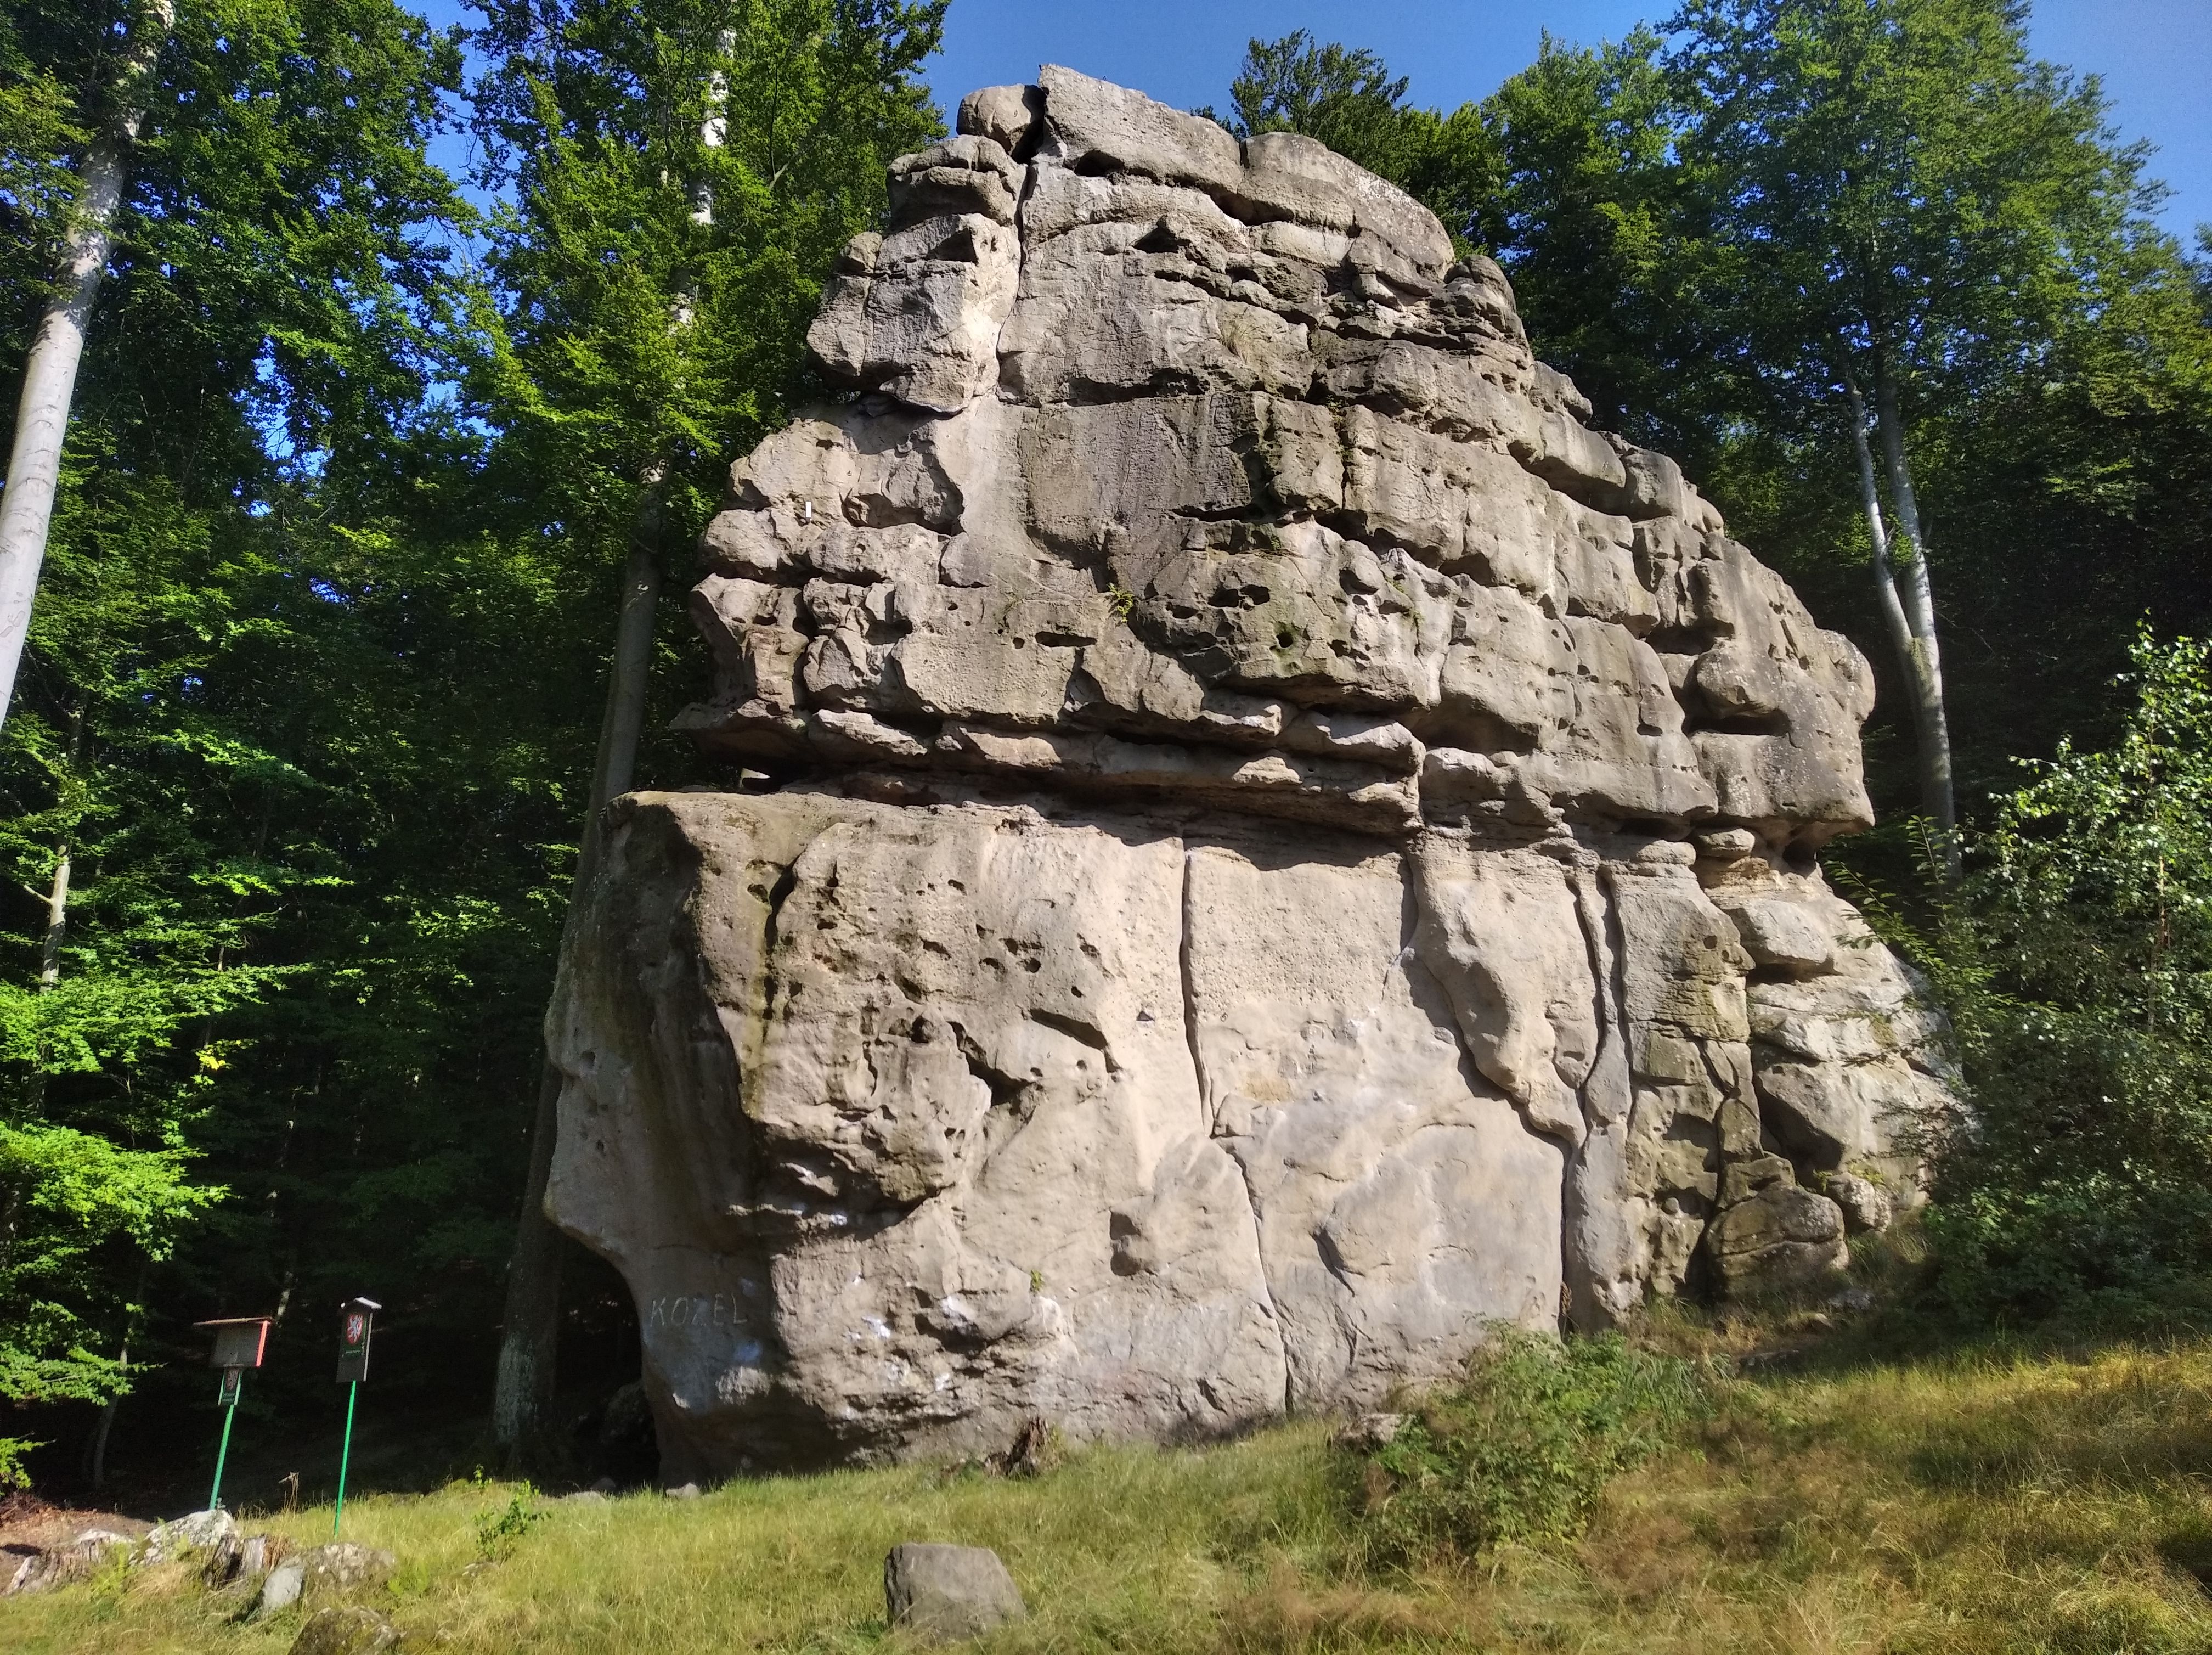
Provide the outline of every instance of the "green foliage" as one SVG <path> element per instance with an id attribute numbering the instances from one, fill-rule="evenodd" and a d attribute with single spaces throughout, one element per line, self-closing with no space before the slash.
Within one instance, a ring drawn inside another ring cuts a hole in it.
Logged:
<path id="1" fill-rule="evenodd" d="M 1639 27 L 1621 41 L 1581 49 L 1545 36 L 1535 64 L 1504 82 L 1482 106 L 1482 119 L 1498 152 L 1497 186 L 1468 234 L 1497 252 L 1513 276 L 1524 324 L 1545 359 L 1569 374 L 1592 404 L 1595 423 L 1668 453 L 1705 478 L 1721 447 L 1718 414 L 1739 388 L 1741 363 L 1720 345 L 1713 319 L 1736 301 L 1735 271 L 1709 238 L 1712 177 L 1683 151 L 1687 123 L 1655 33 Z"/>
<path id="2" fill-rule="evenodd" d="M 2144 635 L 2133 648 L 2135 706 L 2116 745 L 2088 752 L 2064 745 L 2026 787 L 2001 801 L 1936 952 L 1939 980 L 1956 1012 L 1975 1120 L 1951 1147 L 1931 1220 L 1952 1293 L 1976 1305 L 2037 1317 L 2093 1301 L 2125 1311 L 2202 1300 L 2201 1281 L 2212 1268 L 2212 645 L 2185 639 L 2162 647 Z"/>
<path id="3" fill-rule="evenodd" d="M 473 114 L 488 191 L 510 204 L 483 225 L 428 155 L 433 135 L 459 120 L 460 46 L 388 0 L 186 0 L 155 73 L 112 265 L 85 357 L 23 681 L 0 740 L 0 871 L 18 896 L 0 946 L 0 1128 L 104 1145 L 117 1198 L 173 1180 L 161 1221 L 24 1239 L 20 1291 L 0 1299 L 1 1394 L 65 1421 L 168 1359 L 202 1357 L 193 1317 L 289 1305 L 257 1394 L 281 1409 L 327 1390 L 325 1306 L 364 1291 L 390 1305 L 385 1338 L 438 1346 L 441 1361 L 391 1363 L 382 1384 L 466 1408 L 483 1391 L 538 1074 L 539 1026 L 580 818 L 621 558 L 647 468 L 667 472 L 660 547 L 674 562 L 720 492 L 724 466 L 808 392 L 799 343 L 837 249 L 881 211 L 885 163 L 939 130 L 913 67 L 933 48 L 940 9 L 843 1 L 490 8 Z M 101 118 L 111 35 L 133 1 L 0 0 L 0 345 L 21 361 L 87 124 Z M 72 873 L 53 977 L 45 981 L 46 904 L 64 852 Z M 680 779 L 686 753 L 664 741 L 656 780 Z"/>
<path id="4" fill-rule="evenodd" d="M 1364 1538 L 1380 1561 L 1402 1564 L 1451 1554 L 1470 1558 L 1494 1543 L 1571 1537 L 1581 1531 L 1606 1481 L 1667 1448 L 1706 1405 L 1698 1371 L 1680 1358 L 1641 1351 L 1616 1335 L 1559 1342 L 1503 1326 L 1470 1361 L 1462 1382 L 1425 1397 L 1390 1441 L 1368 1457 L 1355 1498 L 1364 1504 Z"/>
<path id="5" fill-rule="evenodd" d="M 328 747 L 404 734 L 400 709 L 348 708 L 365 674 L 337 557 L 369 491 L 404 496 L 430 453 L 463 459 L 434 407 L 462 289 L 448 273 L 447 231 L 466 213 L 424 150 L 459 74 L 459 49 L 387 0 L 185 3 L 143 92 L 146 114 L 76 393 L 58 505 L 21 680 L 0 743 L 0 869 L 19 897 L 0 956 L 0 1201 L 9 1214 L 0 1273 L 0 1396 L 19 1406 L 105 1400 L 126 1390 L 180 1320 L 280 1301 L 297 1254 L 240 1234 L 241 1180 L 270 1220 L 325 1125 L 287 1080 L 276 1025 L 297 1042 L 331 996 L 331 958 L 362 940 L 362 925 L 329 922 L 378 835 L 349 806 L 404 791 Z M 22 257 L 1 259 L 0 340 L 18 361 L 43 299 L 67 191 L 89 127 L 107 119 L 115 32 L 130 6 L 6 0 L 0 22 L 10 75 L 0 203 L 20 217 Z"/>
<path id="6" fill-rule="evenodd" d="M 1496 186 L 1497 156 L 1475 106 L 1449 114 L 1406 105 L 1407 78 L 1391 76 L 1382 59 L 1371 52 L 1318 41 L 1303 29 L 1276 40 L 1252 39 L 1231 89 L 1231 112 L 1224 118 L 1208 107 L 1197 112 L 1218 120 L 1240 137 L 1290 131 L 1310 137 L 1404 188 L 1432 209 L 1462 247 L 1469 246 L 1475 221 Z"/>
<path id="7" fill-rule="evenodd" d="M 109 1309 L 103 1267 L 106 1256 L 122 1246 L 150 1261 L 167 1256 L 184 1226 L 225 1192 L 189 1181 L 180 1148 L 125 1149 L 91 1134 L 61 1126 L 19 1127 L 0 1121 L 0 1396 L 15 1404 L 106 1401 L 130 1388 L 125 1362 L 88 1348 L 88 1338 L 99 1329 L 87 1319 Z M 37 1444 L 27 1439 L 0 1437 L 0 1489 L 28 1484 L 23 1457 Z M 135 1317 L 142 1307 L 125 1303 L 122 1313 Z"/>
<path id="8" fill-rule="evenodd" d="M 477 1513 L 474 1524 L 477 1555 L 481 1561 L 499 1561 L 509 1557 L 535 1526 L 545 1520 L 548 1514 L 540 1507 L 535 1487 L 526 1480 L 513 1490 L 504 1507 L 485 1508 Z"/>
<path id="9" fill-rule="evenodd" d="M 887 162 L 943 131 L 915 70 L 938 45 L 945 0 L 568 0 L 557 6 L 490 0 L 480 42 L 495 65 L 475 90 L 474 125 L 489 160 L 487 182 L 512 185 L 514 204 L 494 217 L 490 257 L 502 314 L 477 392 L 504 436 L 496 459 L 575 553 L 618 560 L 648 496 L 660 514 L 650 532 L 663 553 L 688 543 L 720 500 L 728 461 L 784 420 L 791 397 L 805 390 L 801 344 L 831 263 L 848 240 L 881 216 Z"/>
<path id="10" fill-rule="evenodd" d="M 1285 131 L 1310 137 L 1383 176 L 1401 176 L 1422 113 L 1404 105 L 1407 78 L 1390 76 L 1382 59 L 1371 52 L 1317 42 L 1304 29 L 1273 41 L 1254 39 L 1230 91 L 1234 115 L 1226 124 L 1241 137 Z"/>
<path id="11" fill-rule="evenodd" d="M 2002 0 L 1691 0 L 1668 24 L 1680 39 L 1668 63 L 1686 120 L 1683 149 L 1706 180 L 1713 238 L 1731 253 L 1732 313 L 1746 351 L 1787 376 L 1780 394 L 1820 407 L 1835 404 L 1846 370 L 1873 379 L 1853 358 L 1881 358 L 1918 379 L 1978 383 L 2038 355 L 2057 321 L 2094 293 L 2103 263 L 2120 253 L 2129 217 L 2155 202 L 2139 178 L 2145 150 L 2117 144 L 2098 87 L 2028 57 L 2024 7 Z"/>

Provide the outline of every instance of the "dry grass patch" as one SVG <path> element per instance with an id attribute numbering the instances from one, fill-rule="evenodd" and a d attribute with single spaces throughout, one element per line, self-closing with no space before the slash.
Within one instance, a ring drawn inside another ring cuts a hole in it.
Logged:
<path id="1" fill-rule="evenodd" d="M 348 1536 L 398 1552 L 403 1567 L 382 1602 L 417 1648 L 465 1655 L 903 1652 L 882 1622 L 880 1560 L 898 1540 L 940 1539 L 996 1547 L 1024 1590 L 1036 1617 L 987 1641 L 982 1655 L 1349 1655 L 1350 1652 L 1568 1651 L 1629 1655 L 2159 1655 L 2212 1649 L 2212 1345 L 2042 1359 L 1961 1360 L 1729 1383 L 1680 1445 L 1607 1483 L 1584 1534 L 1385 1570 L 1367 1566 L 1357 1483 L 1309 1425 L 1201 1451 L 1085 1450 L 1030 1482 L 907 1469 L 736 1483 L 694 1501 L 545 1502 L 501 1561 L 480 1557 L 479 1519 L 503 1512 L 515 1490 L 499 1485 L 349 1503 Z M 283 1652 L 298 1628 L 296 1614 L 261 1627 L 234 1624 L 176 1569 L 103 1577 L 49 1597 L 0 1603 L 0 1648 L 26 1655 Z M 269 1521 L 304 1543 L 327 1536 L 328 1509 Z"/>

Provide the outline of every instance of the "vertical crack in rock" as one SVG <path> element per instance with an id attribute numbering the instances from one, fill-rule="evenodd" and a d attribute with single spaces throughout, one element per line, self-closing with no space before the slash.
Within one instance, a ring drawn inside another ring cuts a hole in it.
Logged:
<path id="1" fill-rule="evenodd" d="M 1626 943 L 1615 904 L 1607 898 L 1607 871 L 1577 867 L 1569 873 L 1596 995 L 1601 1045 L 1580 1092 L 1589 1130 L 1570 1159 L 1563 1220 L 1563 1256 L 1573 1320 L 1586 1331 L 1616 1324 L 1632 1307 L 1621 1301 L 1635 1277 L 1635 1248 L 1624 1208 L 1627 1196 L 1626 1136 L 1633 1100 L 1632 1061 L 1626 1019 Z"/>
<path id="2" fill-rule="evenodd" d="M 1185 1034 L 1195 1079 L 1201 1129 L 1210 1138 L 1218 1123 L 1210 1101 L 1210 1089 L 1200 1032 L 1200 1017 L 1192 962 L 1194 892 L 1194 864 L 1196 850 L 1188 846 L 1183 849 L 1177 960 Z"/>
<path id="3" fill-rule="evenodd" d="M 1200 1013 L 1192 961 L 1195 895 L 1194 872 L 1197 850 L 1187 845 L 1183 852 L 1178 964 L 1186 1037 L 1197 1087 L 1201 1131 L 1214 1141 L 1215 1113 L 1209 1103 L 1210 1090 L 1200 1031 Z M 1259 1281 L 1263 1297 L 1261 1308 L 1280 1336 L 1284 1326 L 1276 1302 L 1261 1234 L 1258 1196 L 1243 1159 L 1231 1148 L 1223 1151 L 1236 1168 L 1250 1217 L 1252 1238 L 1259 1264 Z M 1283 1361 L 1282 1412 L 1287 1416 L 1292 1410 L 1292 1373 L 1287 1342 L 1282 1345 Z"/>
<path id="4" fill-rule="evenodd" d="M 1579 1092 L 1585 1123 L 1584 1140 L 1571 1148 L 1563 1169 L 1561 1250 L 1566 1316 L 1577 1327 L 1588 1327 L 1596 1317 L 1593 1276 L 1584 1236 L 1589 1151 L 1598 1140 L 1608 1111 L 1596 1095 L 1601 1090 L 1626 1080 L 1624 1061 L 1625 1035 L 1620 1025 L 1613 952 L 1607 941 L 1610 910 L 1590 869 L 1577 866 L 1567 872 L 1589 966 L 1598 1045 Z"/>
<path id="5" fill-rule="evenodd" d="M 1587 867 L 1576 867 L 1567 876 L 1575 893 L 1577 915 L 1589 961 L 1600 1044 L 1581 1092 L 1586 1122 L 1592 1126 L 1626 1116 L 1630 1095 L 1630 1065 L 1623 1010 L 1625 1002 L 1624 960 L 1617 921 L 1597 875 Z"/>

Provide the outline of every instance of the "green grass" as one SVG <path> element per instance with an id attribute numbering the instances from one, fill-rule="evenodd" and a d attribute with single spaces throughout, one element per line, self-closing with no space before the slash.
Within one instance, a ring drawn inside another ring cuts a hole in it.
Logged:
<path id="1" fill-rule="evenodd" d="M 1499 1545 L 1473 1560 L 1381 1567 L 1352 1475 L 1332 1461 L 1320 1427 L 1299 1424 L 1204 1451 L 1081 1451 L 1036 1480 L 1005 1482 L 917 1468 L 735 1483 L 690 1502 L 641 1494 L 599 1503 L 546 1502 L 541 1523 L 500 1524 L 517 1490 L 501 1484 L 349 1500 L 347 1536 L 393 1549 L 403 1566 L 381 1602 L 418 1650 L 685 1654 L 899 1648 L 882 1623 L 880 1560 L 901 1539 L 946 1540 L 996 1547 L 1027 1595 L 1035 1617 L 982 1646 L 1001 1652 L 1299 1652 L 1511 1649 L 1726 1655 L 1729 1652 L 2212 1652 L 2212 1599 L 2192 1570 L 2212 1572 L 2212 1343 L 2067 1355 L 1952 1357 L 1726 1384 L 1674 1447 L 1607 1483 L 1581 1538 Z M 296 1612 L 264 1627 L 237 1626 L 175 1570 L 112 1574 L 49 1596 L 0 1603 L 0 1647 L 23 1655 L 283 1651 L 301 1624 Z M 305 1543 L 328 1536 L 326 1507 L 266 1522 Z"/>

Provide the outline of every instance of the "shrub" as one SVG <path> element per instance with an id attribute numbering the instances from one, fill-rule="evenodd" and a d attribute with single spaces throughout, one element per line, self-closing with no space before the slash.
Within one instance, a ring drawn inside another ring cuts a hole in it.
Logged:
<path id="1" fill-rule="evenodd" d="M 1382 1563 L 1406 1563 L 1446 1554 L 1471 1556 L 1495 1542 L 1571 1536 L 1581 1530 L 1605 1482 L 1667 1447 L 1683 1427 L 1706 1409 L 1706 1390 L 1697 1370 L 1683 1360 L 1636 1349 L 1617 1335 L 1560 1342 L 1502 1327 L 1469 1363 L 1459 1384 L 1426 1396 L 1390 1442 L 1363 1458 L 1353 1494 L 1370 1550 Z"/>
<path id="2" fill-rule="evenodd" d="M 477 1548 L 480 1561 L 498 1561 L 510 1556 L 534 1526 L 546 1520 L 547 1513 L 538 1506 L 535 1486 L 525 1480 L 511 1495 L 504 1509 L 487 1509 L 477 1512 L 475 1521 Z"/>
<path id="3" fill-rule="evenodd" d="M 2040 1318 L 2078 1309 L 2159 1317 L 2183 1303 L 2202 1309 L 2212 1263 L 2212 646 L 2187 640 L 2160 647 L 2144 636 L 2133 649 L 2136 704 L 2116 746 L 2090 753 L 2063 745 L 2025 788 L 1999 801 L 1990 830 L 1972 846 L 1971 870 L 1930 960 L 1960 1030 L 1974 1117 L 1944 1153 L 1929 1227 L 1950 1296 L 1979 1313 Z"/>

